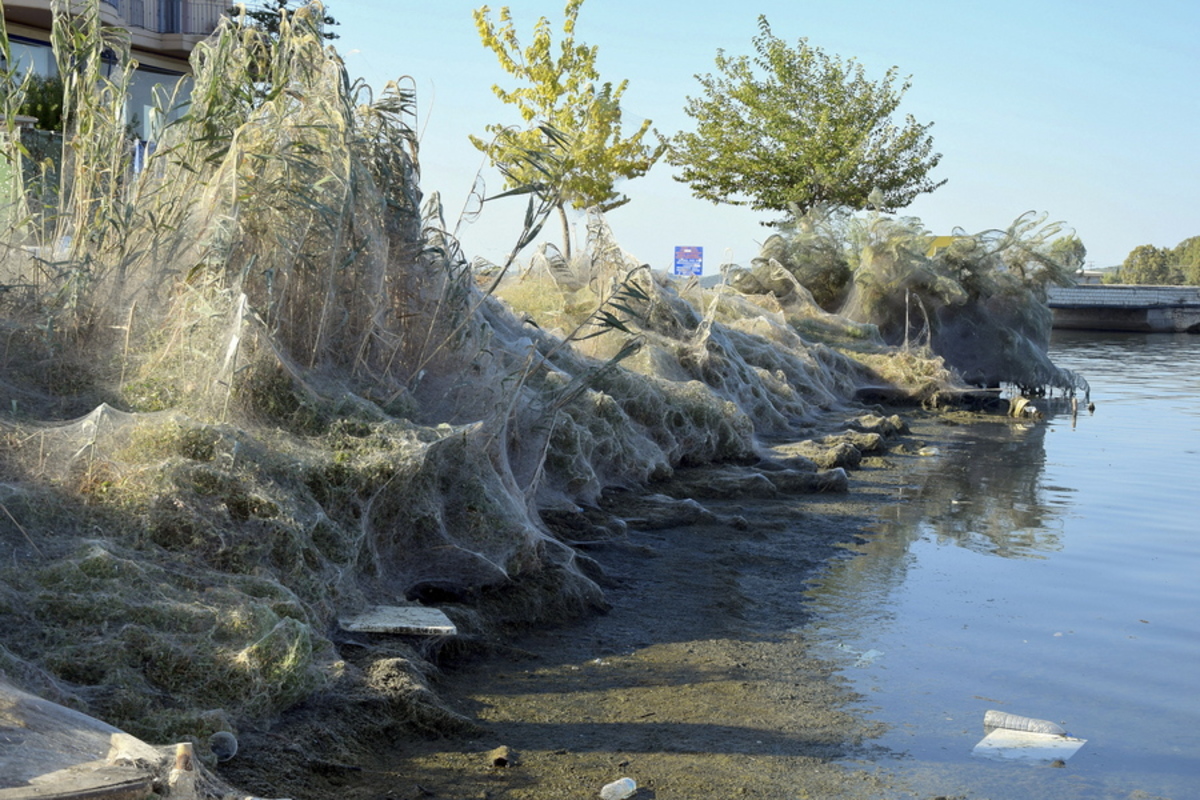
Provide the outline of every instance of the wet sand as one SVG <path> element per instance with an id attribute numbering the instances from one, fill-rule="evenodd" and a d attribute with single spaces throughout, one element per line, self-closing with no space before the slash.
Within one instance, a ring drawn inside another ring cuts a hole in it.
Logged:
<path id="1" fill-rule="evenodd" d="M 895 794 L 872 775 L 845 762 L 869 760 L 873 732 L 848 707 L 857 699 L 828 663 L 812 654 L 804 636 L 806 583 L 830 558 L 849 557 L 843 547 L 874 521 L 881 505 L 894 501 L 904 480 L 906 464 L 935 431 L 928 423 L 912 434 L 891 441 L 888 454 L 869 458 L 850 474 L 850 492 L 749 500 L 702 501 L 716 516 L 703 523 L 650 531 L 629 530 L 627 538 L 593 544 L 586 551 L 603 569 L 606 596 L 613 606 L 608 612 L 518 637 L 502 649 L 441 659 L 441 673 L 433 688 L 452 710 L 479 724 L 466 733 L 423 739 L 400 730 L 364 757 L 301 770 L 230 770 L 230 777 L 242 788 L 297 798 L 520 798 L 530 800 L 597 797 L 602 785 L 626 775 L 638 782 L 637 798 L 862 798 Z M 610 497 L 611 513 L 628 512 L 632 497 Z"/>

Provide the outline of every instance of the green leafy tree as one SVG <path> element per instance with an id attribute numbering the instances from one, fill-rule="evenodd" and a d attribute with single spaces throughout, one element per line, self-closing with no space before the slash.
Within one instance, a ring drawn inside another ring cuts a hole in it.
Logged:
<path id="1" fill-rule="evenodd" d="M 54 76 L 46 76 L 31 74 L 26 85 L 26 92 L 18 113 L 36 118 L 37 122 L 36 127 L 41 130 L 61 132 L 63 128 L 64 85 L 60 77 Z"/>
<path id="2" fill-rule="evenodd" d="M 246 5 L 245 15 L 255 26 L 273 36 L 277 36 L 279 32 L 281 13 L 293 13 L 297 7 L 309 4 L 303 0 L 298 3 L 293 0 L 264 0 L 253 6 Z M 331 41 L 340 37 L 327 28 L 339 24 L 334 18 L 324 11 L 322 4 L 319 11 L 323 27 L 320 35 Z M 227 9 L 226 14 L 236 18 L 242 13 L 242 9 L 237 6 Z"/>
<path id="3" fill-rule="evenodd" d="M 1193 236 L 1179 243 L 1172 251 L 1172 263 L 1180 272 L 1183 282 L 1189 285 L 1200 285 L 1200 236 Z"/>
<path id="4" fill-rule="evenodd" d="M 830 55 L 800 39 L 794 48 L 774 35 L 766 18 L 759 16 L 759 33 L 753 40 L 756 56 L 731 57 L 719 49 L 716 59 L 717 75 L 698 76 L 704 95 L 688 98 L 685 112 L 696 121 L 696 130 L 672 136 L 667 160 L 681 170 L 675 179 L 689 184 L 699 198 L 799 216 L 818 206 L 844 206 L 854 209 L 868 208 L 872 190 L 880 191 L 885 212 L 909 205 L 918 194 L 931 192 L 946 182 L 927 178 L 942 156 L 932 151 L 931 124 L 918 124 L 910 114 L 900 126 L 892 117 L 911 82 L 906 78 L 898 84 L 898 68 L 892 67 L 880 82 L 869 81 L 861 64 Z"/>
<path id="5" fill-rule="evenodd" d="M 1122 264 L 1120 271 L 1120 282 L 1130 284 L 1166 285 L 1179 282 L 1172 280 L 1171 255 L 1170 250 L 1146 244 L 1133 249 Z"/>
<path id="6" fill-rule="evenodd" d="M 1076 272 L 1083 268 L 1087 252 L 1086 248 L 1077 235 L 1072 234 L 1060 237 L 1051 242 L 1049 249 L 1049 257 L 1070 272 Z"/>
<path id="7" fill-rule="evenodd" d="M 489 141 L 472 135 L 471 142 L 503 171 L 508 189 L 534 190 L 550 198 L 562 220 L 565 255 L 570 258 L 571 248 L 566 206 L 582 209 L 595 206 L 607 212 L 628 202 L 629 198 L 615 189 L 617 180 L 644 176 L 662 154 L 663 146 L 652 146 L 645 141 L 652 122 L 644 120 L 636 132 L 626 138 L 622 134 L 622 113 L 620 102 L 628 82 L 601 84 L 595 64 L 598 49 L 574 40 L 576 22 L 583 0 L 566 0 L 561 42 L 555 48 L 550 23 L 544 16 L 535 24 L 533 40 L 526 48 L 520 45 L 508 7 L 500 8 L 498 24 L 492 20 L 488 5 L 474 11 L 475 24 L 484 46 L 495 53 L 502 68 L 525 85 L 509 91 L 495 84 L 493 91 L 503 102 L 516 106 L 527 127 L 523 129 L 497 124 L 488 125 Z"/>

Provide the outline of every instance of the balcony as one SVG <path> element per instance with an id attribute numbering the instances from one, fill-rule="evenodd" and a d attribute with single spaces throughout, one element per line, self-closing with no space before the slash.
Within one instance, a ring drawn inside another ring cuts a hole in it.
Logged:
<path id="1" fill-rule="evenodd" d="M 196 45 L 216 28 L 224 11 L 233 5 L 232 0 L 100 0 L 101 17 L 104 24 L 129 29 L 135 49 L 186 63 L 187 56 Z M 51 23 L 52 0 L 0 0 L 3 4 L 4 16 L 7 22 L 28 27 L 36 31 L 43 31 L 47 42 Z M 79 4 L 87 0 L 74 0 Z"/>
<path id="2" fill-rule="evenodd" d="M 159 34 L 180 34 L 190 36 L 206 36 L 215 29 L 224 11 L 233 5 L 227 0 L 101 0 L 104 4 L 114 9 L 129 29 L 140 29 Z"/>

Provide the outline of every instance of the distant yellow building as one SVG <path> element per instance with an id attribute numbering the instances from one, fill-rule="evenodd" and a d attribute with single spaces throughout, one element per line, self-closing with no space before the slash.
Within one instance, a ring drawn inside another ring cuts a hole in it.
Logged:
<path id="1" fill-rule="evenodd" d="M 195 46 L 215 30 L 225 10 L 235 4 L 230 0 L 99 0 L 102 23 L 129 30 L 132 42 L 132 55 L 139 65 L 131 86 L 127 112 L 129 121 L 139 135 L 146 139 L 153 106 L 153 86 L 173 87 L 179 77 L 190 73 L 188 59 Z M 14 60 L 42 75 L 56 75 L 57 68 L 51 46 L 52 0 L 3 0 L 3 12 Z M 73 0 L 77 6 L 92 0 Z"/>

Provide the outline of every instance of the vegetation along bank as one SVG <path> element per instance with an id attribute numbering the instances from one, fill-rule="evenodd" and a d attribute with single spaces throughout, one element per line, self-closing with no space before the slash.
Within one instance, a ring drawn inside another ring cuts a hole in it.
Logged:
<path id="1" fill-rule="evenodd" d="M 11 125 L 4 141 L 10 170 L 0 267 L 0 320 L 4 335 L 0 384 L 0 671 L 12 685 L 104 720 L 151 743 L 190 741 L 211 765 L 213 734 L 264 730 L 298 709 L 355 707 L 354 725 L 309 742 L 317 766 L 388 735 L 439 733 L 473 726 L 429 689 L 436 654 L 406 643 L 349 651 L 338 620 L 376 605 L 436 605 L 450 615 L 464 649 L 494 644 L 513 632 L 606 609 L 605 574 L 585 546 L 649 524 L 638 515 L 600 513 L 617 493 L 650 494 L 706 464 L 732 468 L 692 483 L 679 508 L 702 516 L 698 495 L 760 496 L 846 490 L 848 468 L 896 425 L 888 412 L 859 422 L 856 431 L 780 454 L 769 443 L 822 437 L 830 419 L 861 418 L 863 401 L 937 407 L 976 386 L 1076 393 L 1087 384 L 1049 362 L 1045 286 L 1068 280 L 1070 266 L 1050 257 L 1060 228 L 1028 214 L 1003 230 L 961 236 L 938 250 L 918 221 L 885 213 L 878 194 L 865 212 L 818 202 L 777 227 L 751 266 L 730 266 L 715 288 L 658 275 L 619 247 L 596 203 L 588 212 L 586 241 L 569 255 L 545 244 L 519 262 L 563 197 L 524 182 L 530 210 L 506 264 L 472 264 L 459 248 L 436 195 L 421 196 L 413 97 L 396 83 L 375 95 L 348 80 L 336 52 L 326 48 L 317 12 L 286 17 L 272 34 L 230 19 L 194 52 L 190 106 L 165 127 L 140 172 L 128 168 L 120 69 L 109 69 L 107 53 L 126 52 L 95 13 L 59 16 L 57 45 L 78 69 L 64 87 L 68 146 L 60 159 L 34 162 Z M 23 80 L 14 68 L 3 74 L 7 118 L 20 104 Z M 778 41 L 764 24 L 760 45 L 780 57 Z M 528 157 L 551 164 L 553 150 Z"/>

